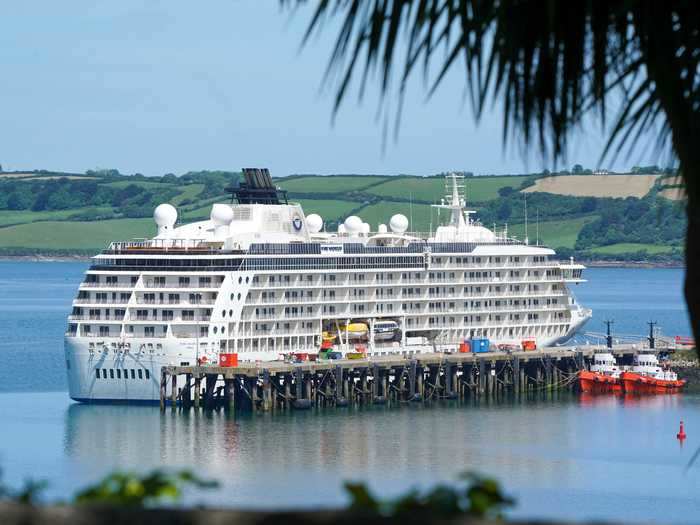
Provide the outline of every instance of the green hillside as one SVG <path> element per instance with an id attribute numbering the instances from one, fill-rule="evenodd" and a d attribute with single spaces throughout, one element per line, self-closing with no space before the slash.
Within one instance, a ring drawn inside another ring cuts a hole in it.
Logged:
<path id="1" fill-rule="evenodd" d="M 584 226 L 594 221 L 598 217 L 593 215 L 571 219 L 555 221 L 544 221 L 537 224 L 532 222 L 528 226 L 528 235 L 530 243 L 535 243 L 538 237 L 541 244 L 555 248 L 565 247 L 566 248 L 574 248 L 579 233 Z M 521 240 L 525 238 L 525 225 L 524 224 L 515 224 L 508 227 L 509 234 Z"/>
<path id="2" fill-rule="evenodd" d="M 78 174 L 48 172 L 0 173 L 0 253 L 23 253 L 79 251 L 96 252 L 112 241 L 152 236 L 155 232 L 151 214 L 158 203 L 169 202 L 178 208 L 180 221 L 207 220 L 213 203 L 230 201 L 224 188 L 237 184 L 239 173 L 222 171 L 191 172 L 178 176 L 170 174 L 161 177 L 127 176 L 115 170 L 101 170 Z M 525 195 L 518 190 L 532 186 L 538 175 L 506 175 L 502 176 L 470 176 L 465 179 L 469 207 L 477 211 L 477 218 L 490 228 L 495 223 L 500 231 L 506 223 L 511 236 L 524 239 L 525 197 L 530 212 L 529 237 L 531 243 L 536 242 L 537 228 L 533 215 L 538 214 L 540 243 L 561 250 L 563 254 L 582 254 L 597 257 L 680 257 L 685 225 L 682 207 L 662 197 L 666 182 L 661 180 L 644 198 L 619 198 L 567 196 L 535 191 Z M 273 180 L 281 188 L 288 191 L 290 200 L 300 203 L 307 214 L 318 213 L 331 231 L 350 214 L 358 215 L 374 229 L 380 224 L 387 224 L 393 214 L 401 213 L 409 217 L 413 231 L 426 231 L 439 225 L 439 211 L 429 206 L 446 196 L 444 177 L 368 175 L 294 175 Z M 442 222 L 448 218 L 442 210 Z"/>

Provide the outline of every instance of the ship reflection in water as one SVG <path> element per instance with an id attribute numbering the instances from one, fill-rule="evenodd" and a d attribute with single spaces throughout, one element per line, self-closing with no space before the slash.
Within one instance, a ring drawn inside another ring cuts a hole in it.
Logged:
<path id="1" fill-rule="evenodd" d="M 453 480 L 462 472 L 477 471 L 496 477 L 520 500 L 517 515 L 562 515 L 562 507 L 566 501 L 566 515 L 575 516 L 591 501 L 582 495 L 628 494 L 634 488 L 636 509 L 651 511 L 643 499 L 664 496 L 682 499 L 689 488 L 680 475 L 689 457 L 679 454 L 673 437 L 682 414 L 688 429 L 700 427 L 700 413 L 687 396 L 618 397 L 614 396 L 577 396 L 562 392 L 549 399 L 456 405 L 386 407 L 355 411 L 347 409 L 258 416 L 169 412 L 161 415 L 157 407 L 71 405 L 66 411 L 65 448 L 69 461 L 84 479 L 95 479 L 111 469 L 193 468 L 199 475 L 221 481 L 222 489 L 198 497 L 200 501 L 236 507 L 334 505 L 346 501 L 341 487 L 344 480 L 362 479 L 384 495 L 395 495 L 412 487 Z M 609 517 L 610 509 L 602 507 L 590 513 Z M 563 503 L 550 503 L 558 497 Z"/>
<path id="2" fill-rule="evenodd" d="M 682 394 L 678 392 L 665 394 L 653 395 L 642 395 L 618 392 L 596 393 L 590 393 L 584 392 L 579 395 L 579 402 L 581 406 L 612 407 L 616 407 L 621 405 L 629 407 L 638 407 L 647 410 L 657 410 L 661 411 L 678 407 L 681 402 Z"/>
<path id="3" fill-rule="evenodd" d="M 258 416 L 242 415 L 232 419 L 221 412 L 211 414 L 159 412 L 157 407 L 102 406 L 74 404 L 67 409 L 65 445 L 67 454 L 84 473 L 97 476 L 111 468 L 144 470 L 157 467 L 192 468 L 235 489 L 234 495 L 221 498 L 228 504 L 266 504 L 281 505 L 342 502 L 342 481 L 349 479 L 365 479 L 374 486 L 397 492 L 418 484 L 439 480 L 454 480 L 464 471 L 482 471 L 514 479 L 537 479 L 538 483 L 553 486 L 570 476 L 571 461 L 550 452 L 541 455 L 537 452 L 549 439 L 556 438 L 559 447 L 567 447 L 572 434 L 559 421 L 554 428 L 547 422 L 556 406 L 550 403 L 537 404 L 537 410 L 528 411 L 516 404 L 486 405 L 477 406 L 415 407 L 328 411 L 320 415 L 309 412 Z M 276 493 L 273 486 L 283 486 L 281 493 Z"/>

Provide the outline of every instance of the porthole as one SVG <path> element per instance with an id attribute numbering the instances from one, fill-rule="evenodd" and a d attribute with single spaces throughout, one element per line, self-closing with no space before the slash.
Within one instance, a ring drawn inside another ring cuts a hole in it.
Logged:
<path id="1" fill-rule="evenodd" d="M 232 317 L 233 315 L 233 311 L 231 310 L 229 310 L 229 317 Z"/>
<path id="2" fill-rule="evenodd" d="M 245 279 L 246 283 L 249 283 L 249 277 L 246 277 Z"/>
<path id="3" fill-rule="evenodd" d="M 240 285 L 242 282 L 242 277 L 239 277 L 238 281 Z"/>
<path id="4" fill-rule="evenodd" d="M 232 301 L 234 300 L 234 296 L 233 292 L 230 296 L 230 300 Z"/>
<path id="5" fill-rule="evenodd" d="M 242 294 L 238 293 L 237 298 L 240 302 L 241 299 L 241 295 Z"/>
<path id="6" fill-rule="evenodd" d="M 225 327 L 221 327 L 221 333 L 224 334 L 225 332 Z"/>
<path id="7" fill-rule="evenodd" d="M 218 330 L 218 328 L 216 327 L 214 327 L 213 330 L 214 333 L 216 334 Z"/>
<path id="8" fill-rule="evenodd" d="M 226 315 L 226 310 L 222 310 L 222 317 L 225 317 Z"/>

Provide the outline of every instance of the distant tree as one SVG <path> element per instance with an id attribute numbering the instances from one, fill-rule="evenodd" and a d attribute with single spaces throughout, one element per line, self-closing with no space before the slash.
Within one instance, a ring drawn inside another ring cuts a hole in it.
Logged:
<path id="1" fill-rule="evenodd" d="M 507 221 L 511 217 L 512 209 L 511 205 L 509 200 L 504 199 L 501 202 L 497 211 L 497 215 L 496 216 L 499 221 Z"/>
<path id="2" fill-rule="evenodd" d="M 582 174 L 584 170 L 582 165 L 578 164 L 575 164 L 572 169 L 572 174 L 577 175 L 578 175 Z"/>
<path id="3" fill-rule="evenodd" d="M 513 193 L 515 192 L 514 188 L 510 186 L 506 186 L 499 188 L 498 191 L 499 196 L 503 197 L 507 197 Z"/>
<path id="4" fill-rule="evenodd" d="M 584 213 L 589 213 L 593 211 L 597 208 L 597 199 L 593 197 L 586 197 L 582 203 L 581 208 L 581 212 Z"/>
<path id="5" fill-rule="evenodd" d="M 33 200 L 31 193 L 24 191 L 14 191 L 8 198 L 7 207 L 11 210 L 21 210 L 30 208 L 32 206 Z"/>

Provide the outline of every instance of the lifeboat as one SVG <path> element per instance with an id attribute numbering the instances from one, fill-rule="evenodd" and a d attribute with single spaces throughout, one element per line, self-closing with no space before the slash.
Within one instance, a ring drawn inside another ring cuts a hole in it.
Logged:
<path id="1" fill-rule="evenodd" d="M 652 353 L 646 353 L 635 356 L 633 366 L 620 374 L 620 377 L 625 393 L 642 394 L 673 393 L 679 392 L 686 384 L 686 380 L 679 380 L 676 373 L 667 368 L 662 368 L 659 364 L 657 356 Z"/>
<path id="2" fill-rule="evenodd" d="M 613 355 L 608 352 L 594 353 L 594 360 L 589 370 L 583 370 L 579 372 L 579 383 L 581 391 L 587 393 L 622 392 L 622 385 L 620 379 L 620 370 Z"/>
<path id="3" fill-rule="evenodd" d="M 347 334 L 347 338 L 354 339 L 363 338 L 367 336 L 368 332 L 368 327 L 366 323 L 350 323 L 346 326 L 341 326 L 341 332 Z"/>

